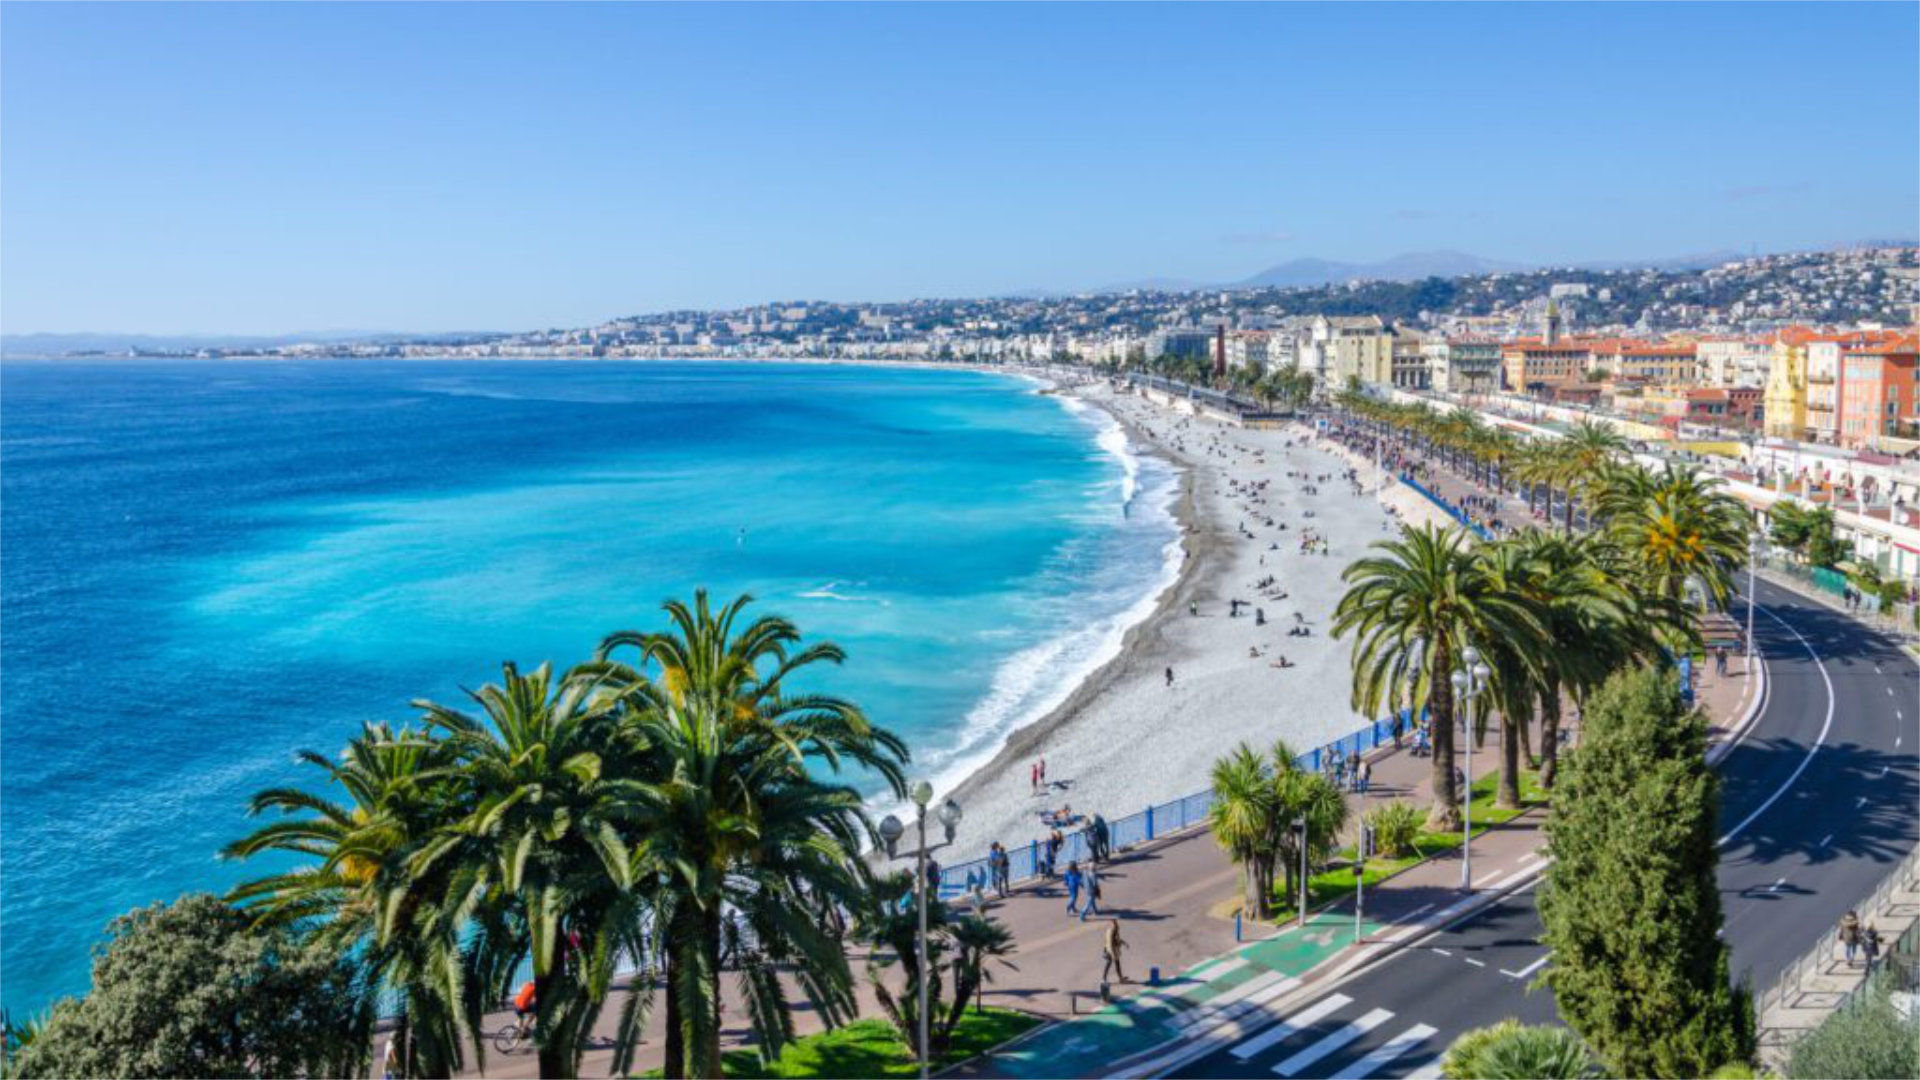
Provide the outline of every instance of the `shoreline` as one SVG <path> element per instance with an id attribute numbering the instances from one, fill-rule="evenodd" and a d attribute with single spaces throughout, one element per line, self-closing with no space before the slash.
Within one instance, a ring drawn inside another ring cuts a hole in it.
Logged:
<path id="1" fill-rule="evenodd" d="M 1179 485 L 1168 509 L 1180 529 L 1180 570 L 1156 592 L 1149 612 L 1125 630 L 1115 653 L 1081 677 L 1057 704 L 1007 733 L 997 748 L 948 792 L 967 812 L 956 838 L 954 864 L 984 856 L 990 841 L 1019 846 L 1045 834 L 1038 811 L 1065 806 L 1114 819 L 1206 789 L 1212 762 L 1242 740 L 1263 751 L 1283 737 L 1298 753 L 1364 725 L 1350 707 L 1347 648 L 1325 634 L 1340 588 L 1338 569 L 1420 511 L 1403 485 L 1381 485 L 1369 462 L 1357 462 L 1297 422 L 1273 429 L 1238 428 L 1156 406 L 1097 380 L 1069 386 L 1047 369 L 1007 367 L 982 371 L 1044 380 L 1049 393 L 1072 397 L 1118 422 L 1134 453 L 1159 460 L 1177 472 Z M 1309 531 L 1325 538 L 1340 561 L 1324 562 L 1296 541 Z M 1031 786 L 1031 763 L 1046 759 L 1048 785 L 1038 792 Z M 1357 486 L 1343 476 L 1349 467 L 1361 470 Z M 1310 634 L 1294 640 L 1287 631 L 1298 624 Z M 1177 672 L 1175 683 L 1163 682 L 1164 669 Z"/>

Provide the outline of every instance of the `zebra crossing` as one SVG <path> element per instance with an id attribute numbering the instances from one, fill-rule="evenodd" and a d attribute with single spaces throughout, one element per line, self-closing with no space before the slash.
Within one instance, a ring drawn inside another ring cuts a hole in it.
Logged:
<path id="1" fill-rule="evenodd" d="M 1334 993 L 1303 1005 L 1228 1048 L 1228 1054 L 1247 1068 L 1233 1070 L 1235 1075 L 1271 1075 L 1290 1078 L 1330 1077 L 1334 1080 L 1359 1080 L 1380 1076 L 1436 1076 L 1447 1042 L 1434 1026 L 1397 1017 L 1394 1011 L 1361 1003 L 1344 994 Z"/>

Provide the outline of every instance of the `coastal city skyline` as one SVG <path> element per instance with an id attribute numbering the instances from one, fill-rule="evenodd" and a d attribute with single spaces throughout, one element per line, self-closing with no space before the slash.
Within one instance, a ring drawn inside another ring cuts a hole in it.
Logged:
<path id="1" fill-rule="evenodd" d="M 1920 1057 L 1920 3 L 100 4 L 0 2 L 0 1078 L 180 1077 L 1397 1080 L 1917 1080 Z"/>
<path id="2" fill-rule="evenodd" d="M 1169 12 L 1152 8 L 823 10 L 582 7 L 536 16 L 512 7 L 467 10 L 456 20 L 427 8 L 130 9 L 109 20 L 60 5 L 10 7 L 0 110 L 12 162 L 5 180 L 6 331 L 256 335 L 316 331 L 427 333 L 584 325 L 617 315 L 809 299 L 849 302 L 1081 292 L 1168 281 L 1229 284 L 1300 259 L 1372 264 L 1411 252 L 1459 252 L 1497 266 L 1632 264 L 1914 239 L 1916 150 L 1896 133 L 1920 126 L 1906 45 L 1920 29 L 1911 5 L 1838 5 L 1815 12 L 1793 5 L 1463 7 L 1282 5 Z M 1819 38 L 1847 40 L 1849 57 L 1816 80 L 1778 79 Z M 1817 127 L 1822 149 L 1794 137 Z"/>

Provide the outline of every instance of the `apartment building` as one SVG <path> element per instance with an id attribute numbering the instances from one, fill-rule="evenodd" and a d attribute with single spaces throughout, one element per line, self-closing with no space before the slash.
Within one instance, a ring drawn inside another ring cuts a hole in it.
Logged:
<path id="1" fill-rule="evenodd" d="M 1847 448 L 1875 448 L 1884 436 L 1912 436 L 1920 426 L 1920 365 L 1920 337 L 1908 335 L 1873 344 L 1858 345 L 1842 353 L 1840 376 L 1837 382 L 1837 442 Z"/>
<path id="2" fill-rule="evenodd" d="M 1544 338 L 1521 339 L 1504 345 L 1500 352 L 1505 387 L 1513 392 L 1538 394 L 1584 381 L 1591 353 L 1589 343 L 1580 339 L 1554 340 L 1554 334 Z"/>
<path id="3" fill-rule="evenodd" d="M 1707 336 L 1695 342 L 1695 379 L 1700 385 L 1719 388 L 1742 387 L 1764 388 L 1767 383 L 1773 351 L 1771 341 L 1765 337 Z"/>

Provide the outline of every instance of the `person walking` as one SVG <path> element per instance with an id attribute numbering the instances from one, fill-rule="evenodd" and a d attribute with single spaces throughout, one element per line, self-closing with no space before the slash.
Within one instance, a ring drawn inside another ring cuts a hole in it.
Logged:
<path id="1" fill-rule="evenodd" d="M 1882 940 L 1881 935 L 1871 922 L 1868 921 L 1862 934 L 1862 939 L 1866 966 L 1870 971 L 1874 966 L 1881 952 Z"/>
<path id="2" fill-rule="evenodd" d="M 1037 762 L 1030 767 L 1030 788 L 1032 792 L 1038 793 L 1040 786 L 1040 770 Z"/>
<path id="3" fill-rule="evenodd" d="M 1102 984 L 1109 982 L 1109 973 L 1123 983 L 1129 981 L 1123 972 L 1121 954 L 1128 946 L 1120 932 L 1119 919 L 1109 919 L 1109 925 L 1106 931 L 1103 949 L 1103 967 L 1101 979 Z"/>
<path id="4" fill-rule="evenodd" d="M 1174 682 L 1174 671 L 1169 665 L 1165 670 L 1165 676 L 1166 686 L 1170 688 Z"/>
<path id="5" fill-rule="evenodd" d="M 1040 783 L 1043 788 L 1047 787 L 1046 771 L 1047 773 L 1045 757 L 1041 757 L 1038 762 L 1039 778 Z"/>
<path id="6" fill-rule="evenodd" d="M 1083 879 L 1077 861 L 1069 864 L 1063 879 L 1068 897 L 1066 912 L 1071 915 L 1078 913 L 1079 903 L 1079 896 Z"/>
<path id="7" fill-rule="evenodd" d="M 1371 773 L 1371 762 L 1368 760 L 1362 762 L 1360 776 L 1360 793 L 1365 794 L 1370 793 Z"/>
<path id="8" fill-rule="evenodd" d="M 1844 949 L 1846 962 L 1850 965 L 1855 964 L 1855 958 L 1861 942 L 1861 934 L 1859 920 L 1854 910 L 1848 910 L 1843 916 L 1840 924 L 1839 937 Z"/>
<path id="9" fill-rule="evenodd" d="M 1096 813 L 1093 818 L 1094 839 L 1096 846 L 1097 859 L 1102 862 L 1109 861 L 1111 857 L 1110 840 L 1111 833 L 1109 825 L 1102 815 Z"/>
<path id="10" fill-rule="evenodd" d="M 1080 921 L 1084 922 L 1089 916 L 1099 913 L 1098 904 L 1101 897 L 1101 878 L 1097 867 L 1090 864 L 1085 873 L 1084 880 L 1086 902 L 1080 913 Z"/>

